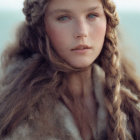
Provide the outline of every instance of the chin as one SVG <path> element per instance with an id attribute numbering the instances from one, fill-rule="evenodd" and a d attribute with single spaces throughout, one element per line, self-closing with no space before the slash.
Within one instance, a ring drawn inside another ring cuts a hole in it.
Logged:
<path id="1" fill-rule="evenodd" d="M 88 63 L 84 64 L 83 63 L 81 64 L 77 63 L 79 64 L 71 64 L 72 67 L 78 69 L 85 69 L 91 67 L 92 63 Z"/>

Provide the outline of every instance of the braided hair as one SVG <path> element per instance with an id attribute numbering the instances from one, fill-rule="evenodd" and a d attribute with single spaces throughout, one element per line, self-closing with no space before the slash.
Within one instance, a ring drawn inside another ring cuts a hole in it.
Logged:
<path id="1" fill-rule="evenodd" d="M 49 40 L 45 31 L 45 25 L 44 21 L 45 13 L 49 0 L 25 0 L 24 5 L 23 12 L 26 16 L 26 20 L 21 26 L 17 34 L 17 39 L 16 43 L 12 45 L 7 49 L 3 55 L 3 66 L 4 72 L 8 66 L 13 64 L 13 58 L 15 57 L 19 58 L 19 64 L 20 60 L 25 61 L 25 65 L 20 67 L 19 72 L 17 67 L 11 68 L 10 67 L 11 71 L 6 71 L 7 75 L 5 75 L 3 79 L 8 79 L 8 83 L 2 80 L 1 84 L 4 88 L 9 82 L 9 89 L 1 89 L 0 91 L 5 93 L 1 99 L 0 102 L 1 107 L 0 110 L 0 133 L 4 135 L 8 134 L 28 113 L 33 105 L 40 99 L 43 93 L 37 94 L 37 87 L 45 87 L 45 89 L 55 89 L 51 92 L 57 92 L 55 91 L 62 82 L 64 72 L 68 72 L 73 70 L 75 71 L 79 70 L 73 68 L 64 62 L 55 52 L 50 45 Z M 140 95 L 140 88 L 139 84 L 140 82 L 136 75 L 132 74 L 131 70 L 132 70 L 131 64 L 127 60 L 120 56 L 120 52 L 118 47 L 117 30 L 117 26 L 119 23 L 118 15 L 117 15 L 114 3 L 110 0 L 101 0 L 103 6 L 107 21 L 107 28 L 103 48 L 100 54 L 95 63 L 101 67 L 105 73 L 105 90 L 104 94 L 107 113 L 107 134 L 109 140 L 124 140 L 128 139 L 139 138 L 138 122 L 140 122 L 140 109 L 139 105 Z M 128 116 L 132 127 L 130 128 L 131 132 L 127 129 L 127 121 L 126 116 Z M 17 78 L 13 80 L 14 73 L 18 71 Z M 8 75 L 13 75 L 11 79 L 8 78 Z M 3 98 L 5 102 L 1 102 Z M 6 118 L 2 116 L 9 116 Z M 20 113 L 20 117 L 17 115 Z M 18 120 L 14 119 L 18 117 Z"/>

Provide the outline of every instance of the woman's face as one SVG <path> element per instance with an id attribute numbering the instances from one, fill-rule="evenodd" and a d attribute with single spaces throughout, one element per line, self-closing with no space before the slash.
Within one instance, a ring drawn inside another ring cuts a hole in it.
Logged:
<path id="1" fill-rule="evenodd" d="M 89 66 L 93 63 L 100 53 L 102 49 L 103 46 L 106 29 L 106 18 L 103 9 L 102 4 L 100 0 L 51 0 L 48 5 L 46 12 L 45 21 L 45 26 L 47 34 L 50 40 L 53 47 L 59 56 L 63 59 L 69 64 L 73 67 L 78 68 L 84 68 Z"/>

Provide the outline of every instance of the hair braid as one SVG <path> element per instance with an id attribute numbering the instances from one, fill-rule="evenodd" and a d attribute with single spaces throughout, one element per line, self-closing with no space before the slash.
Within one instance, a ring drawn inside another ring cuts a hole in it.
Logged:
<path id="1" fill-rule="evenodd" d="M 105 72 L 106 76 L 106 96 L 105 94 L 106 99 L 106 103 L 108 111 L 109 123 L 109 135 L 112 134 L 113 138 L 114 139 L 120 138 L 122 140 L 124 139 L 124 132 L 122 125 L 120 105 L 121 105 L 120 90 L 120 79 L 121 77 L 119 67 L 119 54 L 117 49 L 115 47 L 113 51 L 112 49 L 112 45 L 107 41 L 105 44 L 106 47 L 104 51 L 105 56 L 101 59 L 102 63 L 102 66 Z M 110 54 L 111 54 L 113 55 L 110 56 Z M 109 56 L 108 54 L 109 53 Z"/>
<path id="2" fill-rule="evenodd" d="M 117 46 L 117 42 L 116 27 L 118 24 L 118 19 L 117 15 L 115 11 L 115 7 L 113 3 L 109 0 L 105 1 L 102 1 L 107 20 L 107 28 L 105 40 L 103 49 L 101 54 L 99 58 L 100 58 L 100 64 L 102 68 L 103 68 L 105 72 L 106 82 L 106 86 L 105 97 L 106 105 L 108 113 L 108 138 L 112 140 L 125 140 L 125 127 L 122 126 L 122 124 L 123 114 L 120 107 L 121 106 L 120 87 L 121 74 L 120 73 L 120 63 L 119 52 Z"/>

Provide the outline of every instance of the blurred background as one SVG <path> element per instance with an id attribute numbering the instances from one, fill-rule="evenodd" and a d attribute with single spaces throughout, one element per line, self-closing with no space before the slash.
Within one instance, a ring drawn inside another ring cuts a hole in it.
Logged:
<path id="1" fill-rule="evenodd" d="M 124 48 L 126 51 L 127 52 L 128 50 L 128 56 L 136 65 L 138 71 L 140 74 L 140 0 L 114 0 L 114 1 L 116 4 L 120 19 L 120 23 L 119 27 L 121 30 L 122 35 L 120 36 L 121 40 L 123 40 L 124 44 Z M 6 45 L 14 40 L 15 35 L 15 31 L 20 22 L 24 20 L 24 16 L 22 12 L 23 4 L 23 0 L 3 0 L 5 1 L 0 0 L 0 54 Z"/>

